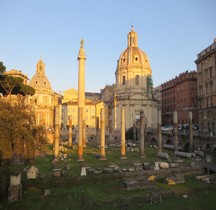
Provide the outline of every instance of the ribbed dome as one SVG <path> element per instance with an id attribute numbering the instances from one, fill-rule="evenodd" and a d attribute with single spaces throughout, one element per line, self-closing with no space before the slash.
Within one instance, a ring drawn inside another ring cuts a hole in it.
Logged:
<path id="1" fill-rule="evenodd" d="M 142 50 L 137 47 L 128 47 L 127 49 L 122 52 L 118 61 L 118 69 L 121 70 L 123 68 L 125 68 L 130 65 L 130 67 L 138 67 L 143 68 L 150 71 L 151 73 L 150 64 L 147 55 Z"/>
<path id="2" fill-rule="evenodd" d="M 131 31 L 128 34 L 127 38 L 128 42 L 128 46 L 127 47 L 121 54 L 119 58 L 117 67 L 117 71 L 124 71 L 125 69 L 138 68 L 142 71 L 141 72 L 143 71 L 148 74 L 151 74 L 151 69 L 149 61 L 147 56 L 144 51 L 141 50 L 138 46 L 138 36 L 133 27 L 132 27 Z"/>
<path id="3" fill-rule="evenodd" d="M 45 75 L 37 75 L 37 74 L 33 76 L 29 83 L 29 85 L 35 88 L 35 89 L 40 88 L 51 89 L 51 87 L 50 83 L 48 79 Z"/>
<path id="4" fill-rule="evenodd" d="M 36 73 L 29 82 L 29 85 L 36 89 L 37 90 L 45 89 L 50 90 L 51 90 L 51 86 L 49 81 L 45 74 L 45 65 L 42 60 L 39 60 L 38 64 L 37 62 L 37 66 Z"/>

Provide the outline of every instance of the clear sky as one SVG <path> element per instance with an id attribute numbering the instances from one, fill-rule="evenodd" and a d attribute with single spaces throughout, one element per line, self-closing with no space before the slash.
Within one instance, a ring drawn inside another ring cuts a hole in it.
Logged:
<path id="1" fill-rule="evenodd" d="M 153 82 L 155 87 L 173 78 L 177 75 L 187 70 L 196 70 L 195 61 L 198 53 L 211 44 L 216 36 L 216 0 L 112 0 L 0 0 L 0 24 L 1 28 L 0 37 L 0 59 L 8 69 L 19 69 L 30 78 L 36 73 L 36 65 L 41 56 L 46 66 L 46 74 L 52 86 L 52 89 L 57 92 L 73 88 L 77 89 L 78 67 L 77 57 L 80 45 L 80 41 L 83 36 L 85 43 L 84 45 L 87 56 L 86 65 L 86 91 L 98 92 L 107 84 L 111 84 L 115 83 L 115 73 L 117 61 L 122 51 L 126 49 L 127 45 L 127 34 L 130 32 L 132 24 L 139 37 L 138 44 L 141 49 L 148 55 L 153 74 Z"/>

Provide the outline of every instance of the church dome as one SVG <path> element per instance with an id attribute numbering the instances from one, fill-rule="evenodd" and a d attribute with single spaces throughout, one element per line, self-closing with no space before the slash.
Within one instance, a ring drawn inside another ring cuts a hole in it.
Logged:
<path id="1" fill-rule="evenodd" d="M 42 60 L 39 60 L 38 64 L 37 62 L 37 66 L 36 73 L 29 82 L 29 85 L 36 89 L 37 90 L 51 90 L 51 86 L 49 81 L 45 74 L 45 65 Z"/>
<path id="2" fill-rule="evenodd" d="M 129 67 L 132 68 L 134 67 L 142 69 L 146 73 L 152 74 L 151 73 L 151 69 L 149 61 L 147 56 L 144 51 L 141 50 L 138 46 L 138 36 L 133 27 L 132 28 L 130 33 L 129 31 L 128 38 L 128 46 L 121 54 L 118 61 L 117 70 L 119 71 L 124 70 L 124 69 Z"/>
<path id="3" fill-rule="evenodd" d="M 122 92 L 127 91 L 131 92 L 131 88 L 132 89 L 137 92 L 141 92 L 146 91 L 144 92 L 149 93 L 150 89 L 152 89 L 153 84 L 152 83 L 152 73 L 149 60 L 147 56 L 144 51 L 141 50 L 138 46 L 138 36 L 133 27 L 132 28 L 130 32 L 129 32 L 127 37 L 128 45 L 126 49 L 122 52 L 117 63 L 117 68 L 115 73 L 116 77 L 116 90 Z"/>

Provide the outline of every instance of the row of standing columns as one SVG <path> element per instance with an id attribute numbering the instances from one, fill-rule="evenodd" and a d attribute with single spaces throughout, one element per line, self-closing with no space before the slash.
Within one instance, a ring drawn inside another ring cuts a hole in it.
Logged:
<path id="1" fill-rule="evenodd" d="M 104 109 L 101 109 L 100 126 L 100 154 L 101 160 L 106 160 L 105 147 L 105 114 Z M 56 106 L 55 111 L 55 129 L 54 150 L 54 157 L 58 159 L 59 153 L 59 143 L 60 123 L 60 113 L 59 106 Z M 82 129 L 85 125 L 83 121 L 81 121 L 78 126 L 78 161 L 83 161 L 83 148 L 86 146 L 85 133 L 82 131 L 86 129 Z M 120 158 L 122 159 L 126 159 L 126 151 L 125 130 L 125 111 L 124 106 L 121 110 L 121 154 Z M 144 120 L 145 119 L 143 110 L 141 110 L 140 113 L 140 157 L 143 158 L 144 156 L 144 129 L 145 125 Z M 72 134 L 72 119 L 70 115 L 69 117 L 69 141 L 68 143 L 70 147 L 73 147 Z M 83 113 L 82 108 L 81 107 L 80 109 L 79 107 L 79 114 L 81 118 Z"/>
<path id="2" fill-rule="evenodd" d="M 177 111 L 174 111 L 173 113 L 174 131 L 174 143 L 173 141 L 174 146 L 174 150 L 177 151 L 178 151 L 179 146 L 178 137 L 178 122 Z M 189 152 L 193 152 L 193 147 L 194 149 L 193 142 L 193 137 L 192 120 L 192 111 L 190 111 L 188 112 L 189 128 Z M 158 132 L 158 152 L 162 152 L 162 142 L 161 125 L 161 111 L 158 111 L 158 124 L 157 128 Z"/>
<path id="3" fill-rule="evenodd" d="M 100 154 L 101 160 L 106 160 L 105 147 L 105 116 L 104 109 L 101 109 L 100 128 L 101 126 L 100 133 Z M 86 141 L 84 137 L 85 135 L 84 130 L 86 129 L 82 129 L 85 125 L 84 121 L 80 121 L 83 122 L 79 124 L 78 129 L 78 161 L 80 161 L 84 160 L 83 157 L 83 149 L 86 145 Z M 55 129 L 54 152 L 54 156 L 56 159 L 59 155 L 59 134 L 60 128 L 59 113 L 60 111 L 58 105 L 55 110 Z M 125 132 L 125 111 L 124 106 L 121 111 L 121 159 L 126 159 L 126 153 Z M 145 138 L 144 132 L 145 124 L 145 117 L 144 112 L 142 109 L 140 112 L 140 158 L 146 157 L 145 156 L 144 152 Z M 174 150 L 177 151 L 179 146 L 178 139 L 178 130 L 177 117 L 177 113 L 175 110 L 173 114 L 174 130 Z M 158 152 L 162 152 L 162 147 L 161 120 L 161 111 L 158 111 L 158 127 L 157 125 L 158 133 Z M 189 151 L 192 152 L 193 150 L 193 142 L 192 121 L 192 113 L 193 112 L 189 111 Z M 69 146 L 73 146 L 72 137 L 72 120 L 70 115 L 69 120 Z M 81 117 L 83 113 L 82 108 L 79 108 L 79 113 Z"/>

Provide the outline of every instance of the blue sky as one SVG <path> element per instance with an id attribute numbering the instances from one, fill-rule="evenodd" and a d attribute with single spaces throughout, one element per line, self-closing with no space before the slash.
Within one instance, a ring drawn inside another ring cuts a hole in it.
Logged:
<path id="1" fill-rule="evenodd" d="M 216 36 L 216 0 L 137 0 L 135 1 L 127 0 L 27 0 L 0 0 L 1 11 L 0 16 L 1 33 L 0 34 L 0 59 L 8 69 L 19 69 L 30 78 L 36 73 L 36 65 L 41 55 L 46 67 L 46 74 L 51 83 L 53 90 L 58 92 L 73 88 L 77 89 L 78 67 L 77 56 L 79 49 L 82 36 L 85 42 L 85 50 L 87 55 L 86 66 L 86 91 L 98 92 L 107 84 L 111 84 L 115 83 L 115 73 L 117 61 L 121 53 L 127 46 L 127 35 L 133 26 L 139 37 L 139 47 L 148 55 L 152 70 L 154 87 L 171 79 L 180 73 L 189 70 L 196 70 L 196 66 L 194 62 L 198 53 L 211 44 Z"/>

